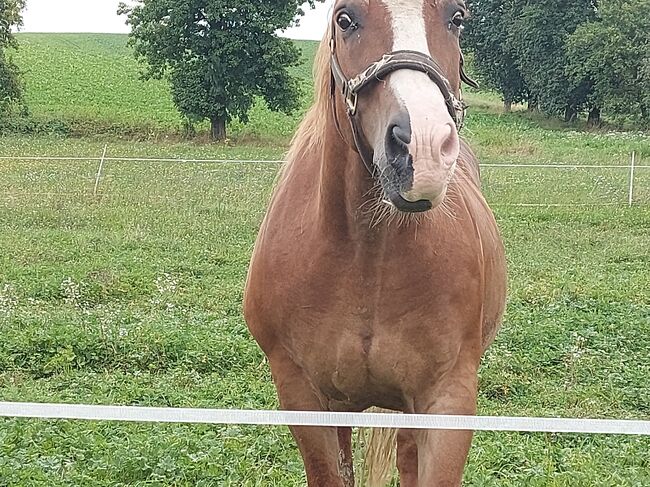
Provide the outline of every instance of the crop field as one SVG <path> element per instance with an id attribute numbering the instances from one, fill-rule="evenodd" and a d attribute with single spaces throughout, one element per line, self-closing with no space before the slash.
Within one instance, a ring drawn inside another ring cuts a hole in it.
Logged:
<path id="1" fill-rule="evenodd" d="M 0 165 L 0 400 L 184 407 L 273 409 L 278 407 L 266 362 L 248 333 L 241 312 L 242 289 L 253 244 L 278 168 L 278 164 L 205 164 L 108 161 L 96 197 L 93 193 L 98 161 L 34 161 L 29 156 L 99 157 L 106 142 L 109 156 L 233 159 L 281 159 L 298 115 L 286 121 L 260 107 L 249 127 L 235 128 L 235 143 L 211 145 L 155 137 L 142 142 L 108 137 L 128 127 L 139 130 L 148 124 L 162 135 L 179 124 L 160 83 L 148 93 L 139 88 L 136 64 L 125 59 L 131 70 L 89 66 L 86 75 L 59 81 L 43 76 L 43 91 L 66 85 L 74 101 L 33 93 L 29 95 L 34 116 L 86 120 L 94 126 L 116 127 L 91 138 L 9 135 L 0 138 Z M 480 414 L 650 419 L 650 169 L 637 170 L 635 205 L 627 208 L 627 169 L 483 168 L 484 191 L 495 212 L 507 246 L 510 275 L 509 305 L 503 329 L 480 371 Z M 287 428 L 157 425 L 0 419 L 0 486 L 304 486 L 302 462 Z M 650 486 L 650 438 L 502 433 L 478 433 L 467 469 L 467 486 Z M 498 101 L 490 94 L 473 93 L 466 135 L 484 163 L 595 165 L 627 165 L 630 152 L 636 151 L 639 164 L 650 165 L 650 136 L 630 133 L 590 133 L 516 113 L 508 116 L 497 113 Z M 41 52 L 60 36 L 21 36 L 22 59 L 42 59 L 41 73 L 61 73 L 54 48 L 50 62 Z M 115 50 L 102 44 L 106 36 L 77 36 L 80 67 L 94 59 L 93 49 Z M 104 81 L 125 75 L 113 91 L 97 92 Z M 145 108 L 128 112 L 135 100 L 150 96 Z"/>

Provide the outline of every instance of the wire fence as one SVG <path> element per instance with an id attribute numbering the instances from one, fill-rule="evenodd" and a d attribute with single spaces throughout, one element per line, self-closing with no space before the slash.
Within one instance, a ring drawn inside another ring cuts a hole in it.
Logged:
<path id="1" fill-rule="evenodd" d="M 271 426 L 339 427 L 481 431 L 503 431 L 547 433 L 595 434 L 650 436 L 650 421 L 634 420 L 569 418 L 507 417 L 379 413 L 356 413 L 313 411 L 228 410 L 218 409 L 164 408 L 70 404 L 0 402 L 0 417 L 16 417 L 20 418 L 159 423 L 206 424 L 227 424 Z"/>
<path id="2" fill-rule="evenodd" d="M 122 157 L 105 157 L 47 156 L 0 156 L 0 161 L 47 161 L 54 162 L 58 161 L 65 162 L 130 162 L 153 163 L 190 164 L 262 164 L 281 165 L 285 161 L 281 159 L 207 159 L 185 158 L 159 158 L 126 156 Z M 650 165 L 629 164 L 625 165 L 599 165 L 565 164 L 558 163 L 552 164 L 518 164 L 512 163 L 496 164 L 482 163 L 480 168 L 527 169 L 565 169 L 569 170 L 584 169 L 624 169 L 629 170 L 633 167 L 637 169 L 650 169 Z"/>
<path id="3" fill-rule="evenodd" d="M 493 174 L 510 170 L 518 172 L 525 171 L 542 171 L 583 172 L 587 171 L 600 172 L 608 171 L 612 174 L 611 181 L 606 182 L 610 191 L 591 201 L 581 201 L 575 198 L 569 198 L 565 201 L 552 201 L 548 195 L 540 195 L 541 202 L 529 201 L 502 201 L 497 197 L 492 199 L 491 204 L 496 207 L 540 208 L 585 207 L 618 207 L 650 204 L 650 190 L 643 186 L 643 197 L 637 197 L 637 186 L 641 181 L 646 183 L 645 172 L 643 178 L 639 177 L 640 172 L 650 170 L 650 165 L 638 163 L 636 154 L 632 153 L 628 164 L 567 164 L 555 163 L 533 164 L 507 163 L 497 164 L 491 163 L 481 164 L 488 194 L 492 196 L 491 192 L 508 192 L 502 183 L 498 189 L 492 189 L 491 180 Z M 277 159 L 252 159 L 146 157 L 128 156 L 108 156 L 108 146 L 104 146 L 101 155 L 93 156 L 0 156 L 0 161 L 29 162 L 69 162 L 98 163 L 92 193 L 95 197 L 102 192 L 101 184 L 107 176 L 106 167 L 109 163 L 126 163 L 138 166 L 150 164 L 179 165 L 185 164 L 223 166 L 235 165 L 279 167 L 284 161 Z M 72 191 L 19 190 L 5 189 L 0 194 L 5 199 L 13 199 L 23 197 L 72 197 L 85 195 L 83 191 L 76 192 Z M 520 179 L 516 181 L 509 181 L 509 185 L 526 184 L 530 181 Z M 565 182 L 567 185 L 578 184 L 578 180 Z M 590 190 L 585 190 L 587 194 L 597 192 L 595 187 Z M 556 183 L 547 181 L 544 183 L 561 185 L 560 180 Z"/>

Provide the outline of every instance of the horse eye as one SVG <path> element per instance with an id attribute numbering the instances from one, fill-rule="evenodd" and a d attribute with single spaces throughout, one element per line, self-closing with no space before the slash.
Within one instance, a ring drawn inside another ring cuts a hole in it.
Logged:
<path id="1" fill-rule="evenodd" d="M 451 23 L 459 29 L 463 27 L 464 17 L 464 12 L 460 11 L 458 11 L 453 17 L 451 21 Z"/>
<path id="2" fill-rule="evenodd" d="M 337 21 L 338 26 L 342 29 L 340 30 L 346 31 L 351 27 L 354 25 L 352 20 L 350 16 L 346 13 L 343 13 L 338 16 Z"/>

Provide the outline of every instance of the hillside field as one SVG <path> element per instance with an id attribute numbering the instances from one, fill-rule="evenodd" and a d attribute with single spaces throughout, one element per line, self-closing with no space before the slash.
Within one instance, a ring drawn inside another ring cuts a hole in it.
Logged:
<path id="1" fill-rule="evenodd" d="M 183 133 L 183 122 L 172 103 L 169 88 L 165 80 L 144 81 L 141 77 L 145 67 L 133 57 L 131 49 L 127 47 L 128 36 L 117 34 L 18 34 L 19 48 L 13 55 L 25 75 L 27 102 L 34 118 L 42 124 L 55 130 L 68 131 L 76 135 L 98 134 L 139 138 L 158 138 Z M 231 128 L 231 135 L 250 138 L 281 139 L 285 142 L 292 134 L 301 116 L 301 112 L 290 115 L 270 114 L 261 102 L 254 107 L 251 123 L 245 126 L 235 121 Z M 305 63 L 291 71 L 303 81 L 305 107 L 309 102 L 311 90 L 311 63 L 317 43 L 305 41 L 299 43 Z"/>
<path id="2" fill-rule="evenodd" d="M 108 143 L 108 155 L 196 159 L 281 159 L 301 114 L 278 116 L 258 105 L 249 127 L 234 126 L 232 142 L 218 145 L 181 141 L 173 135 L 181 127 L 163 83 L 138 81 L 138 66 L 129 56 L 122 36 L 64 35 L 21 35 L 18 60 L 27 74 L 28 102 L 35 118 L 59 121 L 90 137 L 4 135 L 0 142 L 0 400 L 220 408 L 278 408 L 265 359 L 248 333 L 241 314 L 242 291 L 252 247 L 279 164 L 106 162 L 97 198 L 93 194 L 98 157 Z M 650 419 L 650 169 L 637 170 L 635 206 L 627 207 L 627 169 L 483 168 L 486 197 L 494 209 L 506 243 L 510 275 L 508 311 L 502 331 L 480 370 L 479 414 Z M 0 486 L 175 486 L 290 487 L 306 484 L 299 455 L 287 428 L 188 426 L 0 419 Z M 636 487 L 650 486 L 650 437 L 629 437 L 501 433 L 478 433 L 472 449 L 465 486 Z M 639 164 L 650 165 L 650 137 L 641 133 L 584 132 L 519 113 L 503 115 L 493 94 L 470 93 L 471 111 L 465 133 L 484 163 L 595 165 L 627 165 L 630 152 L 636 151 Z M 308 87 L 314 44 L 307 44 L 304 65 L 298 70 Z M 29 160 L 42 155 L 82 157 L 74 162 Z M 312 94 L 306 89 L 303 111 Z"/>

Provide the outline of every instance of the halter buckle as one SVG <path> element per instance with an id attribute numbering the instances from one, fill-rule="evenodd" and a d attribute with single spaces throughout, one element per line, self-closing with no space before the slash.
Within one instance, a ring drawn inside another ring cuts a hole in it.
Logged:
<path id="1" fill-rule="evenodd" d="M 358 96 L 356 92 L 352 92 L 347 95 L 345 99 L 346 99 L 347 111 L 349 116 L 353 116 L 356 114 L 358 101 Z"/>

